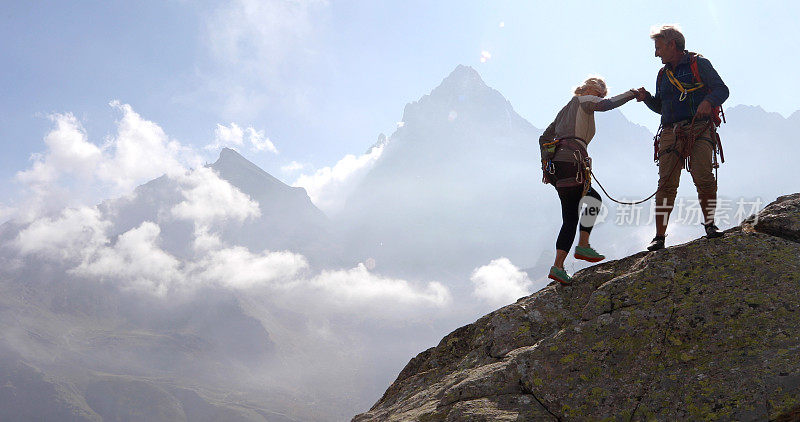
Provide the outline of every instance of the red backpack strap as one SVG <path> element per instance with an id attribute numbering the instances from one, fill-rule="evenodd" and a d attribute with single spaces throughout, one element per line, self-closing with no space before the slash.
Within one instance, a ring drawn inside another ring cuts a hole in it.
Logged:
<path id="1" fill-rule="evenodd" d="M 667 68 L 665 64 L 663 67 L 659 69 L 659 71 L 657 75 L 656 84 L 656 90 L 658 90 L 658 87 L 661 82 L 662 77 L 665 77 L 665 72 Z"/>
<path id="2" fill-rule="evenodd" d="M 690 64 L 690 68 L 696 83 L 702 83 L 702 81 L 699 70 L 697 62 L 697 58 L 702 56 L 696 53 L 688 53 L 691 54 Z M 712 119 L 716 127 L 720 125 L 724 119 L 724 115 L 721 106 L 717 106 L 715 109 L 715 113 L 712 115 Z M 710 88 L 706 86 L 706 93 L 710 92 Z"/>
<path id="3" fill-rule="evenodd" d="M 697 59 L 700 55 L 696 53 L 688 53 L 691 54 L 690 64 L 690 68 L 696 83 L 703 83 L 700 74 L 697 63 Z M 707 88 L 707 90 L 711 90 L 709 89 Z"/>

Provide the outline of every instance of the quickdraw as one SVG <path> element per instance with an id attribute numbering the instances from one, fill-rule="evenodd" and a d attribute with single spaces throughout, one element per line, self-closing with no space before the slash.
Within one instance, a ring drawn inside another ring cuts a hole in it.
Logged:
<path id="1" fill-rule="evenodd" d="M 585 196 L 591 186 L 592 174 L 592 160 L 590 156 L 583 157 L 579 150 L 575 150 L 573 153 L 574 158 L 578 164 L 578 170 L 575 177 L 575 182 L 578 184 L 583 186 L 582 196 Z"/>

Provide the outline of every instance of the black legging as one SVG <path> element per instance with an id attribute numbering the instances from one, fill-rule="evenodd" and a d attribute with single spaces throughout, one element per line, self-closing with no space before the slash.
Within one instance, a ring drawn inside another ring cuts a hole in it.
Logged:
<path id="1" fill-rule="evenodd" d="M 571 187 L 556 187 L 561 202 L 562 220 L 562 225 L 556 243 L 556 249 L 569 251 L 573 243 L 577 227 L 579 223 L 580 203 L 582 197 L 583 185 Z M 554 181 L 558 179 L 565 179 L 571 177 L 575 177 L 578 169 L 576 164 L 560 162 L 555 162 L 556 173 L 552 179 Z M 597 191 L 590 187 L 586 196 L 594 198 L 599 202 L 602 202 L 602 198 Z M 593 226 L 585 226 L 581 223 L 580 230 L 590 233 Z"/>

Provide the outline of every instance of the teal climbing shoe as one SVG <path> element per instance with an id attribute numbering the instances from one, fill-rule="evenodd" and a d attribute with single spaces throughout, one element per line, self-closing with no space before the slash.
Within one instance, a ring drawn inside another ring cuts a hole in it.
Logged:
<path id="1" fill-rule="evenodd" d="M 572 278 L 568 275 L 566 271 L 555 266 L 552 266 L 549 273 L 548 278 L 556 281 L 563 285 L 571 285 Z"/>
<path id="2" fill-rule="evenodd" d="M 590 246 L 586 247 L 576 246 L 574 256 L 575 258 L 583 260 L 590 262 L 598 262 L 604 260 L 605 256 L 600 254 Z"/>

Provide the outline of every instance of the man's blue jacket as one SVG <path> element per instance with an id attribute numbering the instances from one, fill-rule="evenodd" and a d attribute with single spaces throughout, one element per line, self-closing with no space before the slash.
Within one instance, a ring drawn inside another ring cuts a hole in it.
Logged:
<path id="1" fill-rule="evenodd" d="M 666 125 L 692 118 L 695 114 L 700 103 L 704 100 L 708 100 L 713 107 L 719 106 L 729 97 L 729 90 L 709 61 L 709 60 L 697 54 L 697 64 L 700 77 L 705 87 L 687 94 L 684 100 L 680 101 L 681 92 L 670 83 L 665 71 L 659 72 L 656 82 L 656 94 L 647 97 L 644 101 L 649 108 L 655 112 L 661 114 L 661 124 Z M 695 83 L 690 65 L 693 53 L 686 52 L 674 70 L 671 64 L 667 63 L 664 68 L 672 70 L 677 80 L 685 84 L 691 84 Z"/>

